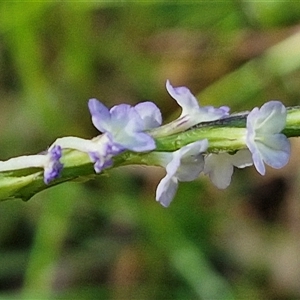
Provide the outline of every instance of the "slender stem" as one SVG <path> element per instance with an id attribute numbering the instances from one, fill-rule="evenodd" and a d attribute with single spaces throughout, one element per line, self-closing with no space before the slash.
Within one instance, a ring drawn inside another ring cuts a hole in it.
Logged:
<path id="1" fill-rule="evenodd" d="M 45 185 L 43 181 L 43 167 L 45 156 L 40 154 L 13 158 L 6 161 L 0 161 L 0 200 L 20 198 L 27 200 L 31 198 L 34 194 L 47 188 L 67 181 L 74 180 L 89 179 L 96 176 L 93 166 L 88 154 L 84 152 L 85 148 L 83 141 L 89 144 L 89 140 L 85 140 L 74 137 L 56 139 L 55 145 L 62 143 L 63 153 L 61 161 L 64 165 L 60 178 L 54 181 L 49 185 Z M 178 133 L 163 137 L 158 134 L 159 130 L 155 129 L 156 152 L 168 152 L 177 150 L 186 145 L 193 142 L 204 139 L 208 139 L 209 145 L 207 152 L 217 153 L 222 151 L 231 152 L 246 148 L 245 138 L 246 134 L 246 124 L 248 112 L 242 112 L 217 121 L 201 123 L 194 126 L 183 132 Z M 112 158 L 114 162 L 113 168 L 131 164 L 155 165 L 156 163 L 151 152 L 147 153 L 139 153 L 127 151 Z M 288 137 L 296 137 L 300 136 L 300 106 L 296 106 L 287 108 L 287 113 L 286 126 L 282 132 Z M 99 136 L 93 140 L 92 145 L 97 146 Z M 106 174 L 107 169 L 99 175 Z M 69 149 L 73 146 L 78 150 Z"/>

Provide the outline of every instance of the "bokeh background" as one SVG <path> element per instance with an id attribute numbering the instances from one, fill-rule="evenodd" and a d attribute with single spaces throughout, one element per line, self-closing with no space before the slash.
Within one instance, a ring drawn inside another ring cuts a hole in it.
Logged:
<path id="1" fill-rule="evenodd" d="M 257 299 L 300 299 L 300 263 L 299 144 L 295 138 L 292 142 L 292 156 L 289 165 L 280 170 L 267 169 L 267 175 L 261 178 L 253 168 L 236 170 L 230 187 L 223 191 L 217 190 L 205 176 L 194 182 L 181 184 L 175 199 L 167 210 L 155 202 L 155 188 L 164 174 L 164 170 L 136 166 L 117 169 L 110 172 L 109 176 L 82 183 L 66 183 L 38 194 L 26 203 L 20 200 L 0 202 L 0 299 Z M 160 107 L 166 122 L 179 114 L 178 107 L 165 90 L 166 78 L 176 86 L 187 85 L 204 105 L 229 105 L 233 111 L 247 110 L 273 99 L 280 99 L 286 106 L 300 104 L 300 2 L 284 1 L 251 2 L 237 1 L 154 2 L 148 1 L 138 3 L 122 1 L 72 2 L 51 1 L 37 2 L 0 2 L 0 126 L 1 139 L 0 156 L 2 160 L 15 156 L 41 152 L 58 137 L 70 135 L 91 138 L 99 133 L 92 127 L 86 101 L 94 96 L 110 107 L 120 103 L 134 104 L 146 100 L 152 100 Z"/>

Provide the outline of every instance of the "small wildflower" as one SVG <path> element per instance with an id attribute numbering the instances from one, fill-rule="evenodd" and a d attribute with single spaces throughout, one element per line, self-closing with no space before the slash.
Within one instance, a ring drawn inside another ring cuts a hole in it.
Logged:
<path id="1" fill-rule="evenodd" d="M 198 101 L 194 95 L 190 91 L 187 87 L 182 86 L 178 87 L 173 87 L 167 79 L 166 86 L 167 90 L 171 97 L 175 99 L 178 104 L 182 108 L 182 112 L 179 119 L 185 117 L 187 120 L 185 125 L 187 129 L 188 128 L 197 124 L 204 122 L 212 121 L 220 119 L 229 115 L 229 107 L 225 106 L 219 107 L 221 108 L 216 108 L 212 106 L 200 106 Z"/>
<path id="2" fill-rule="evenodd" d="M 62 150 L 60 146 L 59 145 L 55 145 L 49 149 L 47 154 L 45 154 L 46 158 L 46 162 L 44 166 L 44 180 L 45 184 L 48 184 L 55 179 L 58 178 L 63 167 L 63 165 L 60 161 L 60 159 L 62 155 Z"/>
<path id="3" fill-rule="evenodd" d="M 59 145 L 62 149 L 74 149 L 88 154 L 91 160 L 94 164 L 94 168 L 96 173 L 100 173 L 104 169 L 109 167 L 113 165 L 112 157 L 122 152 L 123 148 L 121 149 L 116 146 L 112 141 L 110 133 L 105 133 L 91 140 L 88 140 L 76 137 L 66 137 L 60 138 L 56 140 L 52 147 L 55 145 Z"/>
<path id="4" fill-rule="evenodd" d="M 178 187 L 178 181 L 191 181 L 197 178 L 203 169 L 204 165 L 204 161 L 202 153 L 205 152 L 208 146 L 208 142 L 205 138 L 205 140 L 198 141 L 187 145 L 176 151 L 171 153 L 167 152 L 157 153 L 160 165 L 166 168 L 167 175 L 161 180 L 157 188 L 156 195 L 156 200 L 162 204 L 163 206 L 168 207 L 174 197 Z"/>
<path id="5" fill-rule="evenodd" d="M 265 175 L 265 167 L 264 163 L 274 168 L 278 169 L 283 167 L 288 163 L 290 155 L 290 143 L 286 136 L 280 132 L 285 128 L 287 112 L 285 107 L 280 101 L 271 101 L 264 104 L 260 109 L 256 107 L 249 114 L 247 118 L 247 127 L 246 144 L 252 154 L 253 162 L 257 170 L 261 175 Z"/>
<path id="6" fill-rule="evenodd" d="M 94 126 L 101 132 L 110 134 L 114 145 L 120 149 L 140 152 L 149 151 L 155 149 L 155 140 L 147 133 L 143 131 L 150 129 L 159 124 L 161 117 L 158 109 L 155 105 L 148 102 L 137 105 L 137 108 L 124 104 L 116 105 L 109 110 L 102 103 L 95 99 L 90 99 L 88 104 Z"/>
<path id="7" fill-rule="evenodd" d="M 251 154 L 249 150 L 245 149 L 246 150 L 241 150 L 236 153 L 232 155 L 225 153 L 214 154 L 212 153 L 207 155 L 204 160 L 205 160 L 204 171 L 203 169 L 204 174 L 207 174 L 216 187 L 220 189 L 224 189 L 228 187 L 231 181 L 231 177 L 234 171 L 234 167 L 242 168 L 253 165 Z"/>
<path id="8" fill-rule="evenodd" d="M 88 153 L 91 160 L 94 164 L 94 169 L 96 173 L 100 173 L 103 169 L 110 167 L 113 165 L 112 157 L 122 152 L 124 150 L 121 148 L 116 147 L 112 141 L 112 139 L 110 133 L 106 133 L 90 141 L 89 142 L 87 146 L 86 151 Z"/>
<path id="9" fill-rule="evenodd" d="M 64 165 L 60 161 L 62 154 L 62 149 L 59 145 L 55 145 L 50 147 L 48 151 L 45 151 L 45 153 L 34 155 L 23 156 L 12 158 L 6 161 L 0 161 L 0 172 L 25 169 L 28 168 L 44 168 L 44 183 L 48 185 L 52 181 L 60 176 L 61 171 Z"/>
<path id="10" fill-rule="evenodd" d="M 159 109 L 153 102 L 147 101 L 145 102 L 141 102 L 134 106 L 134 109 L 137 111 L 144 123 L 144 130 L 149 130 L 157 127 L 161 125 L 162 123 L 162 117 L 161 113 Z"/>
<path id="11" fill-rule="evenodd" d="M 182 109 L 181 115 L 174 121 L 155 129 L 150 131 L 151 135 L 154 137 L 162 137 L 184 131 L 195 125 L 203 122 L 207 122 L 217 120 L 225 117 L 229 115 L 229 107 L 225 106 L 221 106 L 220 108 L 216 108 L 212 106 L 200 106 L 196 97 L 192 94 L 188 88 L 183 86 L 177 87 L 173 87 L 168 79 L 166 83 L 166 88 L 171 97 L 175 99 L 178 104 Z"/>

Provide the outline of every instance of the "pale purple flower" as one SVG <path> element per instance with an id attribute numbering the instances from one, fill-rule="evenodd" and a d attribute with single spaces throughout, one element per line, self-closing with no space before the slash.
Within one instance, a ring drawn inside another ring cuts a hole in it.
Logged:
<path id="1" fill-rule="evenodd" d="M 216 108 L 212 106 L 200 106 L 198 101 L 188 88 L 183 86 L 177 87 L 173 87 L 168 79 L 166 83 L 166 88 L 171 97 L 175 99 L 178 104 L 182 108 L 182 112 L 180 116 L 175 120 L 167 124 L 154 129 L 149 132 L 154 137 L 162 137 L 184 131 L 197 124 L 204 122 L 214 121 L 225 117 L 229 115 L 229 107 L 225 106 L 221 106 L 220 108 Z"/>
<path id="2" fill-rule="evenodd" d="M 113 165 L 112 157 L 123 152 L 123 148 L 119 148 L 113 143 L 112 138 L 110 133 L 105 133 L 98 138 L 91 140 L 88 146 L 87 144 L 86 153 L 87 151 L 91 160 L 94 164 L 94 169 L 96 173 L 100 173 L 103 169 L 110 167 Z"/>
<path id="3" fill-rule="evenodd" d="M 271 101 L 264 104 L 260 109 L 256 107 L 249 114 L 247 118 L 247 127 L 246 144 L 252 154 L 252 159 L 257 170 L 261 175 L 265 175 L 265 167 L 264 163 L 276 169 L 281 168 L 288 163 L 290 155 L 290 143 L 286 136 L 280 132 L 285 128 L 287 113 L 285 106 L 280 101 Z"/>
<path id="4" fill-rule="evenodd" d="M 45 184 L 49 184 L 52 181 L 60 176 L 61 171 L 63 167 L 63 165 L 60 161 L 60 159 L 62 155 L 62 150 L 60 146 L 58 145 L 54 145 L 56 146 L 51 147 L 45 155 L 46 161 L 45 159 L 44 168 L 44 180 Z"/>
<path id="5" fill-rule="evenodd" d="M 145 102 L 141 102 L 134 106 L 134 109 L 137 111 L 144 123 L 144 130 L 147 130 L 152 129 L 158 127 L 162 124 L 162 117 L 161 113 L 159 109 L 153 102 L 147 101 Z"/>
<path id="6" fill-rule="evenodd" d="M 40 168 L 44 169 L 44 183 L 48 184 L 55 179 L 59 177 L 62 169 L 63 165 L 60 161 L 62 154 L 62 148 L 58 145 L 54 145 L 44 152 L 39 154 L 16 157 L 10 159 L 6 161 L 0 161 L 0 172 L 25 169 L 30 168 Z"/>
<path id="7" fill-rule="evenodd" d="M 88 104 L 94 126 L 101 132 L 110 134 L 114 145 L 120 149 L 141 152 L 155 150 L 155 141 L 149 134 L 143 131 L 158 126 L 161 121 L 160 112 L 156 106 L 147 102 L 137 105 L 137 108 L 126 104 L 122 104 L 114 106 L 110 110 L 96 99 L 90 99 Z"/>
<path id="8" fill-rule="evenodd" d="M 185 125 L 186 129 L 199 123 L 204 122 L 212 121 L 220 119 L 229 115 L 229 107 L 225 106 L 219 107 L 221 108 L 216 108 L 212 106 L 200 106 L 198 101 L 194 95 L 190 91 L 187 87 L 182 86 L 178 87 L 173 87 L 168 79 L 166 83 L 166 88 L 171 97 L 175 99 L 178 104 L 182 108 L 182 112 L 179 118 L 180 119 L 184 117 L 186 123 Z"/>
<path id="9" fill-rule="evenodd" d="M 174 152 L 167 152 L 157 153 L 159 162 L 160 165 L 166 168 L 167 175 L 161 180 L 157 188 L 156 195 L 156 200 L 162 204 L 163 206 L 168 207 L 170 203 L 174 197 L 177 190 L 179 181 L 191 181 L 197 178 L 203 169 L 204 165 L 203 152 L 205 152 L 208 146 L 208 142 L 207 139 L 191 143 Z"/>
<path id="10" fill-rule="evenodd" d="M 112 139 L 110 133 L 105 133 L 90 140 L 84 139 L 76 137 L 65 137 L 57 139 L 52 146 L 58 145 L 64 149 L 72 149 L 77 150 L 81 152 L 87 153 L 89 155 L 90 159 L 94 164 L 94 168 L 96 173 L 100 173 L 104 169 L 109 167 L 113 165 L 112 157 L 123 152 L 123 148 L 120 148 L 112 142 Z"/>
<path id="11" fill-rule="evenodd" d="M 208 175 L 211 180 L 214 184 L 214 185 L 220 189 L 224 189 L 228 187 L 231 181 L 231 177 L 234 171 L 234 167 L 242 168 L 253 165 L 251 154 L 248 149 L 244 149 L 236 152 L 235 154 L 231 155 L 227 153 L 223 153 L 215 154 L 212 153 L 207 155 L 204 159 L 205 163 L 203 172 Z"/>

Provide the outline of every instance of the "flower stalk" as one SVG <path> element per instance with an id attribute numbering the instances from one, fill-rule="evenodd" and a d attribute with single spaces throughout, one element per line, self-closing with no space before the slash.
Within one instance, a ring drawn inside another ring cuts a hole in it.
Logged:
<path id="1" fill-rule="evenodd" d="M 166 168 L 166 176 L 159 185 L 156 198 L 163 206 L 168 206 L 174 197 L 179 182 L 195 180 L 200 173 L 207 175 L 218 188 L 226 188 L 230 183 L 234 167 L 242 168 L 254 164 L 258 172 L 264 175 L 265 171 L 265 164 L 275 168 L 281 168 L 287 163 L 290 153 L 290 144 L 288 138 L 300 136 L 300 106 L 285 108 L 280 101 L 271 101 L 249 112 L 244 112 L 237 114 L 229 114 L 229 109 L 226 105 L 217 109 L 211 106 L 201 107 L 187 88 L 183 87 L 174 88 L 167 81 L 167 90 L 182 108 L 182 113 L 179 118 L 168 124 L 161 126 L 162 121 L 160 112 L 154 103 L 146 102 L 133 106 L 123 104 L 107 109 L 102 103 L 95 99 L 88 101 L 93 124 L 102 133 L 91 140 L 82 139 L 77 137 L 63 137 L 56 140 L 45 153 L 34 155 L 12 158 L 6 161 L 0 161 L 0 201 L 19 198 L 26 201 L 39 192 L 49 187 L 68 181 L 87 180 L 106 173 L 109 169 L 133 164 L 138 165 L 160 166 Z"/>

